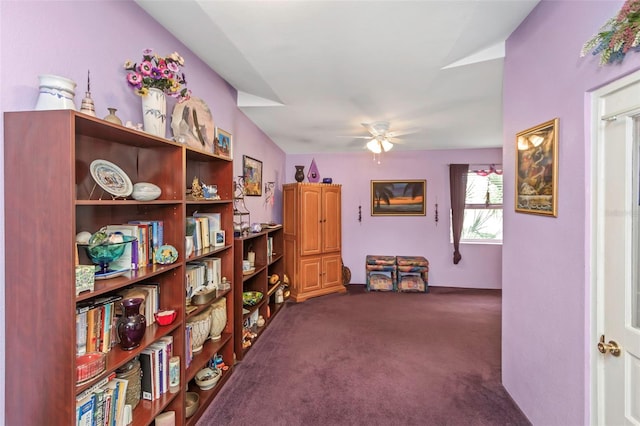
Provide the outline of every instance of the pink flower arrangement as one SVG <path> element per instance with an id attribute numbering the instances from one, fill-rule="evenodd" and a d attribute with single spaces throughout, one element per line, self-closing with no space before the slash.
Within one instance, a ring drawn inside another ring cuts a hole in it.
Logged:
<path id="1" fill-rule="evenodd" d="M 591 50 L 593 55 L 601 54 L 600 63 L 602 65 L 610 63 L 621 62 L 626 54 L 631 50 L 640 51 L 640 0 L 627 0 L 623 5 L 616 17 L 609 19 L 599 30 L 583 47 L 581 52 L 581 56 L 585 56 Z"/>
<path id="2" fill-rule="evenodd" d="M 186 81 L 184 73 L 181 72 L 180 67 L 184 65 L 184 59 L 176 52 L 164 57 L 159 56 L 154 53 L 152 49 L 145 49 L 143 52 L 143 60 L 138 64 L 134 63 L 130 60 L 127 60 L 124 65 L 124 69 L 128 71 L 126 78 L 129 85 L 134 89 L 136 94 L 143 96 L 147 94 L 150 88 L 156 88 L 161 90 L 169 96 L 177 98 L 180 103 L 189 99 L 191 95 L 191 91 L 186 88 Z"/>

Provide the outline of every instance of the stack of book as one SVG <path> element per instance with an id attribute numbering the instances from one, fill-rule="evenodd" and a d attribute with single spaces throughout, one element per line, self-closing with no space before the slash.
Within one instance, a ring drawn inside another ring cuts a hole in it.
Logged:
<path id="1" fill-rule="evenodd" d="M 169 363 L 170 359 L 173 355 L 173 336 L 164 336 L 157 341 L 146 348 L 141 352 L 139 357 L 142 374 L 141 384 L 142 390 L 142 398 L 148 400 L 156 400 L 163 394 L 169 391 Z"/>
<path id="2" fill-rule="evenodd" d="M 106 353 L 110 350 L 112 345 L 116 340 L 114 329 L 115 317 L 115 303 L 123 298 L 119 295 L 110 295 L 112 296 L 99 297 L 86 302 L 79 303 L 76 307 L 76 354 L 77 356 L 92 352 L 101 352 Z"/>
<path id="3" fill-rule="evenodd" d="M 115 378 L 115 372 L 100 381 L 90 388 L 76 396 L 76 426 L 123 426 L 131 423 L 131 407 L 126 407 L 126 393 L 129 381 L 122 379 Z"/>

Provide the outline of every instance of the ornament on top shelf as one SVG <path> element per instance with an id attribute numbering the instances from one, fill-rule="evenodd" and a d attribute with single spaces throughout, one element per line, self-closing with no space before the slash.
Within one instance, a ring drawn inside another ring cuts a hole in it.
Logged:
<path id="1" fill-rule="evenodd" d="M 88 69 L 87 80 L 87 90 L 83 99 L 82 99 L 80 112 L 92 116 L 96 117 L 94 102 L 91 97 L 90 86 L 90 72 Z"/>
<path id="2" fill-rule="evenodd" d="M 317 166 L 314 159 L 313 158 L 307 176 L 309 182 L 311 182 L 316 183 L 320 181 L 320 175 Z"/>

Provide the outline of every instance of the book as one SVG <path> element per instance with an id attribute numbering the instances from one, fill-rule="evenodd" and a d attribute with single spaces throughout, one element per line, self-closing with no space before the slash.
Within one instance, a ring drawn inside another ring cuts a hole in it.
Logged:
<path id="1" fill-rule="evenodd" d="M 99 349 L 101 352 L 106 353 L 110 351 L 111 347 L 111 326 L 113 319 L 113 301 L 104 305 L 104 308 L 102 324 L 102 332 L 101 345 Z"/>
<path id="2" fill-rule="evenodd" d="M 104 389 L 100 388 L 93 392 L 95 397 L 94 398 L 94 408 L 93 425 L 100 425 L 100 426 L 104 425 L 104 411 L 105 393 Z"/>
<path id="3" fill-rule="evenodd" d="M 209 221 L 207 217 L 197 217 L 196 219 L 199 223 L 200 228 L 202 236 L 202 248 L 207 248 L 211 246 L 210 234 L 209 229 Z"/>
<path id="4" fill-rule="evenodd" d="M 195 217 L 208 217 L 209 233 L 211 235 L 213 235 L 215 231 L 221 230 L 221 213 L 205 212 L 199 212 L 195 211 L 193 215 Z"/>
<path id="5" fill-rule="evenodd" d="M 159 283 L 143 283 L 141 284 L 137 284 L 132 287 L 132 289 L 139 289 L 142 291 L 146 291 L 145 305 L 143 315 L 145 316 L 147 327 L 155 323 L 155 318 L 154 314 L 158 312 L 160 308 L 160 287 Z"/>
<path id="6" fill-rule="evenodd" d="M 105 377 L 93 385 L 88 389 L 87 389 L 76 396 L 76 403 L 83 399 L 100 389 L 103 389 L 110 380 L 116 377 L 116 373 L 112 372 L 106 377 Z"/>
<path id="7" fill-rule="evenodd" d="M 139 259 L 138 263 L 139 267 L 146 267 L 150 263 L 152 259 L 151 240 L 150 226 L 149 222 L 141 221 L 130 221 L 127 223 L 131 225 L 135 225 L 138 227 L 139 241 Z"/>
<path id="8" fill-rule="evenodd" d="M 93 418 L 94 404 L 95 398 L 93 394 L 89 394 L 84 398 L 76 403 L 76 426 L 93 426 Z"/>
<path id="9" fill-rule="evenodd" d="M 156 355 L 155 364 L 157 368 L 155 376 L 157 380 L 156 386 L 157 394 L 161 395 L 168 391 L 168 385 L 165 378 L 165 371 L 168 370 L 168 364 L 166 369 L 165 368 L 165 360 L 166 356 L 165 351 L 165 344 L 157 342 L 149 346 L 153 350 Z"/>
<path id="10" fill-rule="evenodd" d="M 86 353 L 87 345 L 87 311 L 89 310 L 88 306 L 84 311 L 78 312 L 76 314 L 76 356 L 84 355 Z"/>
<path id="11" fill-rule="evenodd" d="M 217 289 L 221 282 L 221 258 L 213 257 L 209 257 L 202 260 L 206 267 L 206 279 L 205 283 L 208 287 L 212 287 Z"/>
<path id="12" fill-rule="evenodd" d="M 151 401 L 155 399 L 154 384 L 154 371 L 152 367 L 152 362 L 153 364 L 151 349 L 145 348 L 139 355 L 140 366 L 142 374 L 141 380 L 142 398 Z"/>
<path id="13" fill-rule="evenodd" d="M 86 352 L 92 352 L 96 351 L 98 335 L 97 337 L 96 333 L 97 328 L 98 330 L 97 319 L 97 311 L 98 311 L 96 307 L 92 307 L 87 313 L 87 337 Z"/>
<path id="14" fill-rule="evenodd" d="M 130 269 L 137 270 L 139 266 L 139 231 L 137 225 L 123 224 L 119 224 L 115 225 L 106 225 L 106 231 L 110 233 L 119 232 L 127 236 L 135 237 L 137 239 L 126 245 L 123 253 L 121 257 L 110 263 L 110 269 L 117 270 Z"/>

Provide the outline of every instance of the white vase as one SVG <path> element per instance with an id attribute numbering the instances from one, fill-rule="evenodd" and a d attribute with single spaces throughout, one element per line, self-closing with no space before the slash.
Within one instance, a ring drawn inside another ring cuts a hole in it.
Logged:
<path id="1" fill-rule="evenodd" d="M 190 257 L 193 252 L 194 246 L 193 236 L 185 236 L 185 258 L 186 258 Z"/>
<path id="2" fill-rule="evenodd" d="M 209 307 L 188 322 L 191 326 L 191 344 L 193 353 L 199 353 L 203 348 L 205 342 L 209 336 L 211 324 L 211 307 Z"/>
<path id="3" fill-rule="evenodd" d="M 67 109 L 76 110 L 74 97 L 76 84 L 74 81 L 67 78 L 54 75 L 39 75 L 39 96 L 35 108 L 37 110 L 50 110 Z"/>
<path id="4" fill-rule="evenodd" d="M 211 322 L 210 337 L 212 341 L 220 340 L 222 333 L 226 325 L 227 320 L 226 307 L 226 298 L 224 297 L 219 300 L 211 305 L 212 310 L 211 313 Z"/>
<path id="5" fill-rule="evenodd" d="M 148 93 L 142 97 L 142 106 L 144 131 L 153 135 L 164 138 L 166 135 L 166 95 L 162 90 L 154 88 L 150 88 Z"/>

